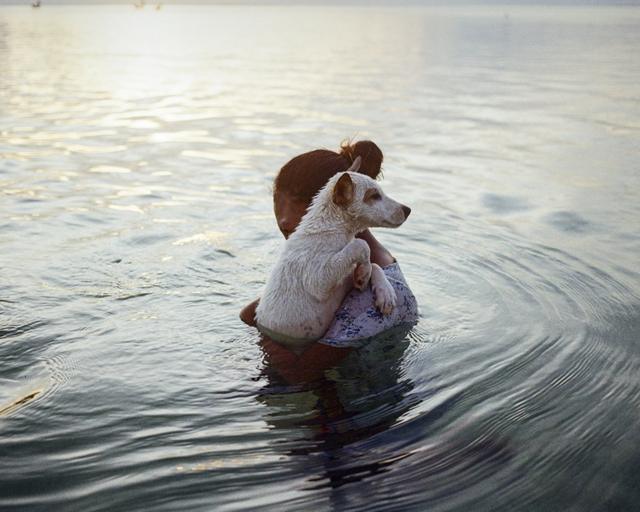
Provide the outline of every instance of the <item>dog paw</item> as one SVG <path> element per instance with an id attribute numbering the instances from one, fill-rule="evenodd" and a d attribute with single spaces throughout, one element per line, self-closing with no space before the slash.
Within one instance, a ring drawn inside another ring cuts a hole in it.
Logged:
<path id="1" fill-rule="evenodd" d="M 385 280 L 373 286 L 373 291 L 376 307 L 381 314 L 388 315 L 392 313 L 396 305 L 396 292 L 392 285 L 386 280 Z"/>
<path id="2" fill-rule="evenodd" d="M 354 270 L 353 279 L 354 287 L 361 291 L 365 290 L 368 286 L 370 281 L 372 269 L 371 264 L 367 262 L 368 263 L 362 264 L 358 264 Z"/>

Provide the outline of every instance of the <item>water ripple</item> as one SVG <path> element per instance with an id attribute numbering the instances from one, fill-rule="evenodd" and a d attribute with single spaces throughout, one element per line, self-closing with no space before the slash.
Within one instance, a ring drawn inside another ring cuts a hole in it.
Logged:
<path id="1" fill-rule="evenodd" d="M 0 7 L 0 287 L 0 508 L 23 510 L 480 510 L 631 510 L 637 506 L 638 426 L 640 422 L 640 294 L 637 151 L 639 67 L 634 60 L 640 17 L 635 9 L 571 8 L 564 12 L 519 7 L 367 9 L 365 26 L 362 8 L 166 6 L 161 10 L 108 7 Z M 258 295 L 281 243 L 272 214 L 271 186 L 274 175 L 290 157 L 318 146 L 333 148 L 345 137 L 376 139 L 385 153 L 383 188 L 414 210 L 401 230 L 380 230 L 379 237 L 398 259 L 422 309 L 417 327 L 380 336 L 306 382 L 290 382 L 261 346 L 254 330 L 239 323 L 238 310 Z"/>

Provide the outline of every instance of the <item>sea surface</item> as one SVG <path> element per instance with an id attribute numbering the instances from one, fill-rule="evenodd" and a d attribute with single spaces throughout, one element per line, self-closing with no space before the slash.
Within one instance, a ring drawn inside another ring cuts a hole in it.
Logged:
<path id="1" fill-rule="evenodd" d="M 591 7 L 309 7 L 173 6 L 52 7 L 0 7 L 0 509 L 4 511 L 557 511 L 632 511 L 640 505 L 640 9 Z M 282 243 L 272 214 L 271 185 L 276 172 L 291 156 L 320 147 L 334 149 L 347 138 L 375 140 L 385 154 L 383 188 L 414 211 L 401 229 L 375 231 L 398 260 L 420 304 L 420 322 L 412 329 L 376 337 L 312 382 L 290 383 L 262 348 L 256 331 L 238 321 L 240 307 L 258 296 Z"/>

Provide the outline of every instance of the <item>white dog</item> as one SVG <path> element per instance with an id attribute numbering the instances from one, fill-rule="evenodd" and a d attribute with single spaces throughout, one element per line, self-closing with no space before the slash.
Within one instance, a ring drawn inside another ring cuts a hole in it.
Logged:
<path id="1" fill-rule="evenodd" d="M 411 212 L 409 208 L 398 203 L 384 194 L 377 182 L 368 176 L 357 173 L 361 161 L 359 156 L 347 171 L 333 176 L 314 198 L 309 208 L 296 229 L 286 241 L 279 259 L 272 271 L 256 311 L 257 326 L 261 332 L 275 340 L 295 348 L 300 348 L 322 337 L 328 328 L 342 300 L 353 284 L 362 291 L 371 282 L 377 307 L 382 314 L 389 314 L 395 306 L 396 300 L 395 291 L 378 265 L 370 263 L 370 251 L 366 242 L 355 238 L 356 234 L 370 227 L 399 227 Z"/>

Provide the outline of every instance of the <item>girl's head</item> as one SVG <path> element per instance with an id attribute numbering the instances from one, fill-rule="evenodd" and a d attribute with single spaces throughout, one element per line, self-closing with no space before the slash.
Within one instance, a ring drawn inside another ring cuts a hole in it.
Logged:
<path id="1" fill-rule="evenodd" d="M 308 152 L 295 157 L 282 167 L 275 179 L 273 196 L 274 200 L 274 211 L 279 228 L 286 239 L 295 230 L 311 201 L 317 193 L 333 175 L 347 170 L 356 157 L 361 156 L 361 163 L 359 172 L 368 175 L 375 180 L 381 173 L 381 166 L 383 159 L 383 154 L 376 144 L 370 141 L 360 141 L 353 144 L 343 143 L 339 153 L 328 150 L 321 149 Z"/>

